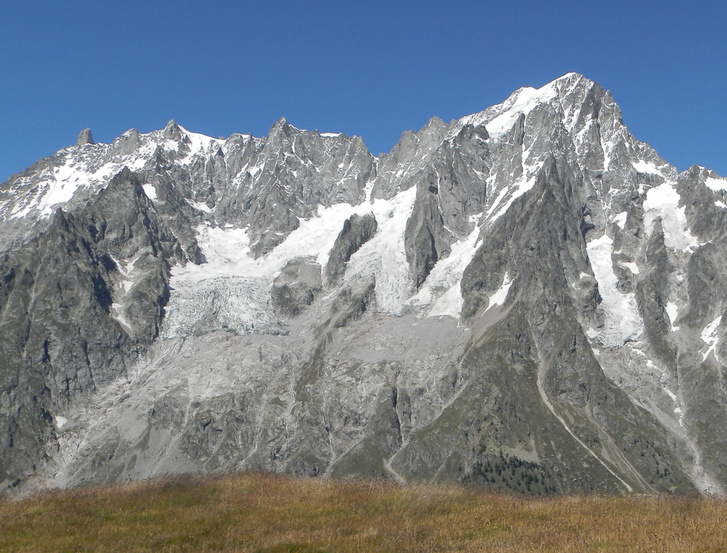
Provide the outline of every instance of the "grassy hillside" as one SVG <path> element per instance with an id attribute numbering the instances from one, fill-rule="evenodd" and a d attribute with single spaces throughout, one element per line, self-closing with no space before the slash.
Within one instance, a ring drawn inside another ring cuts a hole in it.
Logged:
<path id="1" fill-rule="evenodd" d="M 727 551 L 727 502 L 723 500 L 676 497 L 570 497 L 531 499 L 484 494 L 458 488 L 427 485 L 398 486 L 378 481 L 327 481 L 248 474 L 215 478 L 184 477 L 122 486 L 91 488 L 61 493 L 49 493 L 26 500 L 0 502 L 0 551 L 7 552 L 223 552 L 296 553 L 349 552 L 442 552 L 617 551 L 702 552 Z"/>

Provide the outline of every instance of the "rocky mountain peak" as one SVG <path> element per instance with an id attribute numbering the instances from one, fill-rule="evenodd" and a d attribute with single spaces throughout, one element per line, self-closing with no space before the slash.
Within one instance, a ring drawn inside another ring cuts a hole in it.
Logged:
<path id="1" fill-rule="evenodd" d="M 531 494 L 634 491 L 723 493 L 727 484 L 727 396 L 719 384 L 727 358 L 727 272 L 727 180 L 700 166 L 681 173 L 627 131 L 611 93 L 579 74 L 570 73 L 539 88 L 520 88 L 502 103 L 449 123 L 433 117 L 420 131 L 406 131 L 391 152 L 374 158 L 359 137 L 297 129 L 280 118 L 263 138 L 238 133 L 221 140 L 189 131 L 172 121 L 162 130 L 143 134 L 131 129 L 113 142 L 64 149 L 0 185 L 0 487 L 71 486 L 190 471 L 259 470 L 316 476 L 369 476 L 408 480 L 444 480 Z"/>
<path id="2" fill-rule="evenodd" d="M 273 136 L 280 134 L 289 134 L 294 127 L 290 125 L 285 117 L 281 117 L 274 123 L 268 133 L 268 137 Z"/>
<path id="3" fill-rule="evenodd" d="M 174 119 L 170 119 L 166 126 L 164 127 L 162 135 L 165 139 L 177 141 L 182 140 L 183 136 L 183 131 Z"/>

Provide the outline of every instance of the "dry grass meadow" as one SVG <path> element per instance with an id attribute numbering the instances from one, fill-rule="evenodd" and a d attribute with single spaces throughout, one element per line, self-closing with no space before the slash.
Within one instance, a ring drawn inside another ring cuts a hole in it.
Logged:
<path id="1" fill-rule="evenodd" d="M 206 478 L 185 476 L 142 483 L 47 493 L 20 501 L 7 500 L 0 503 L 0 552 L 256 552 L 260 553 L 429 552 L 613 552 L 727 552 L 727 500 L 674 497 L 564 497 L 532 499 L 490 494 L 460 488 L 429 485 L 400 486 L 380 481 L 338 481 L 290 478 L 256 474 Z"/>

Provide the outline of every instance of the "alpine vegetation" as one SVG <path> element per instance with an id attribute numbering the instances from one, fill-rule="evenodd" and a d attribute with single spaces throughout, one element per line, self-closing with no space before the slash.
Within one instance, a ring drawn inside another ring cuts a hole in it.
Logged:
<path id="1" fill-rule="evenodd" d="M 699 165 L 680 173 L 629 132 L 609 91 L 573 72 L 538 89 L 522 88 L 498 105 L 448 124 L 435 117 L 418 132 L 406 131 L 390 153 L 374 157 L 359 137 L 297 129 L 281 118 L 263 139 L 239 133 L 219 140 L 188 131 L 171 120 L 164 129 L 143 135 L 132 129 L 109 144 L 96 143 L 86 129 L 75 143 L 0 185 L 0 485 L 5 491 L 146 479 L 158 475 L 251 470 L 326 477 L 376 477 L 402 481 L 446 481 L 527 494 L 657 492 L 723 494 L 727 485 L 727 327 L 721 324 L 727 305 L 727 179 Z"/>

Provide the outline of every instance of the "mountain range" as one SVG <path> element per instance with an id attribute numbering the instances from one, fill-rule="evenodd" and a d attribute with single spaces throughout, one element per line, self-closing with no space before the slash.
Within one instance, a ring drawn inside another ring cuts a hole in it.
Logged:
<path id="1" fill-rule="evenodd" d="M 220 140 L 191 132 L 171 120 L 164 129 L 144 134 L 131 129 L 109 144 L 96 144 L 86 128 L 76 142 L 0 184 L 0 487 L 5 493 L 141 479 L 164 474 L 252 470 L 323 477 L 371 477 L 410 481 L 444 481 L 527 494 L 656 492 L 724 494 L 727 486 L 727 327 L 721 323 L 727 307 L 727 179 L 699 165 L 681 173 L 630 134 L 609 91 L 572 72 L 540 88 L 520 88 L 501 104 L 448 123 L 434 117 L 418 132 L 406 131 L 390 153 L 373 157 L 360 137 L 301 130 L 280 118 L 263 139 L 239 133 Z"/>

